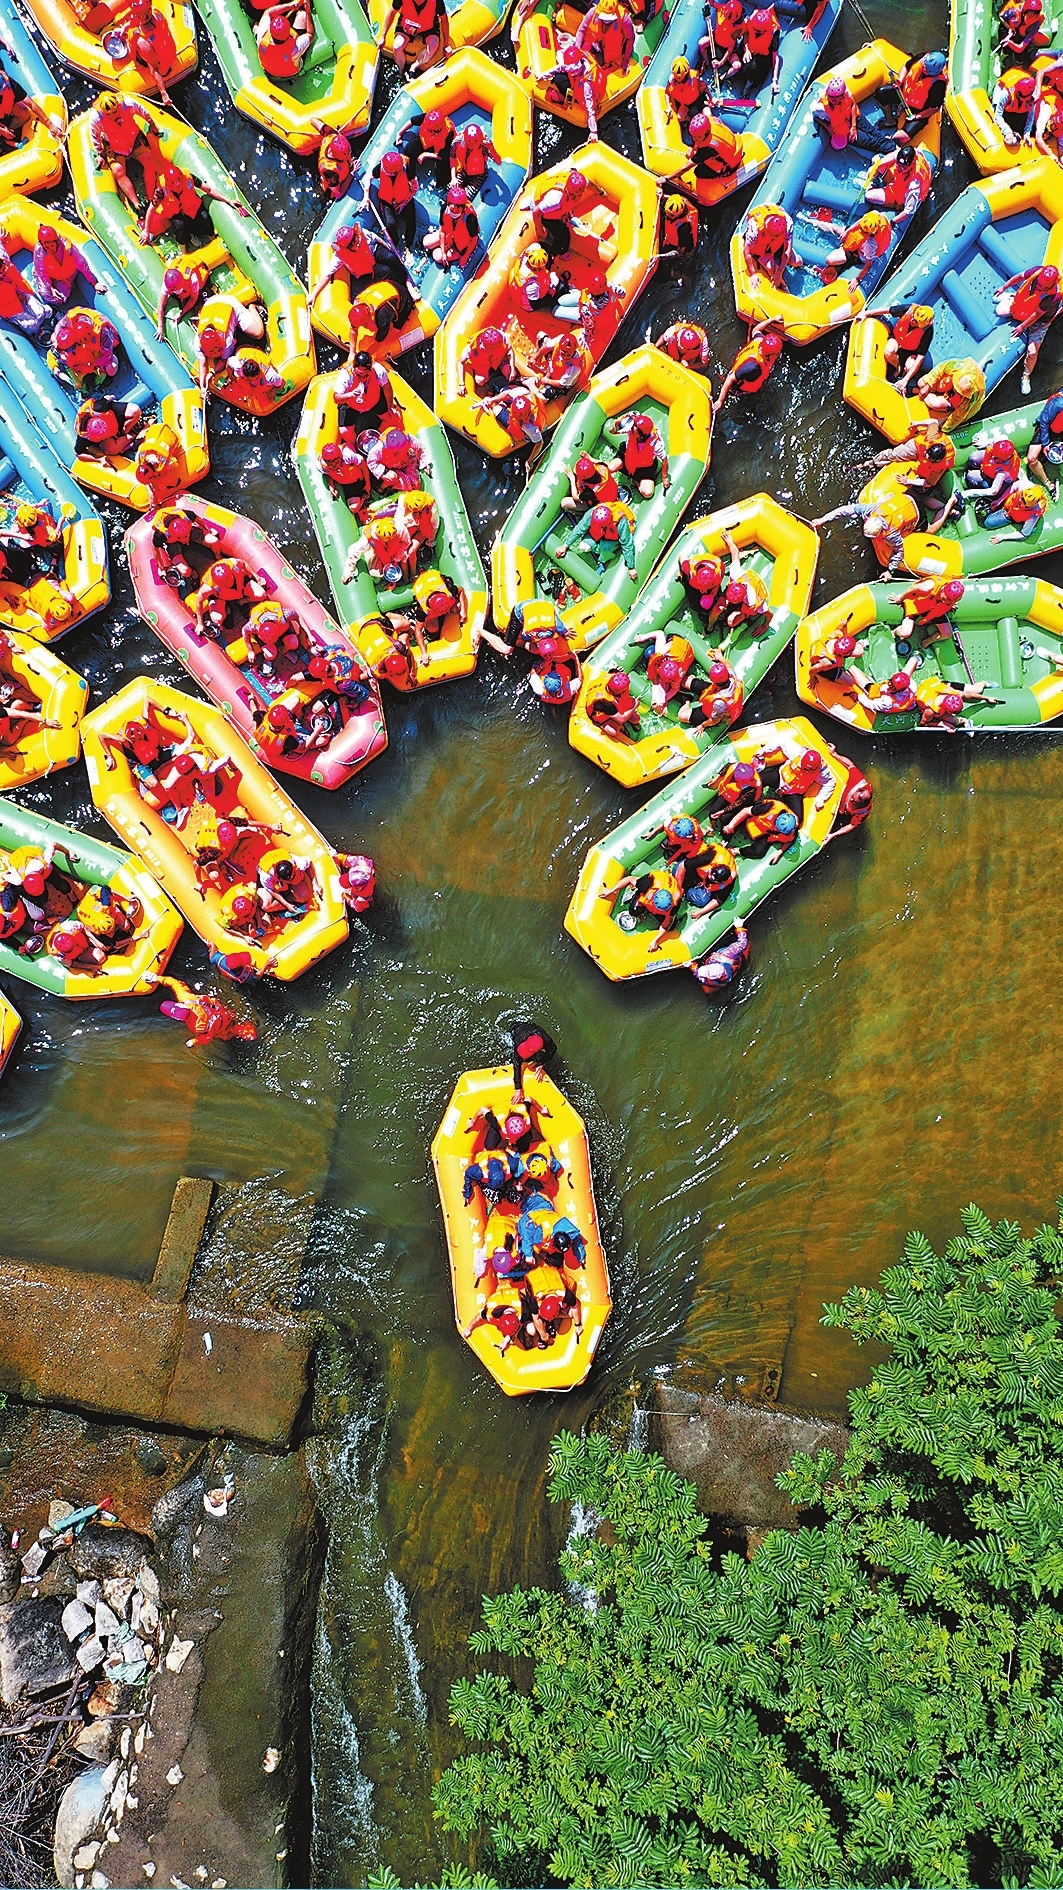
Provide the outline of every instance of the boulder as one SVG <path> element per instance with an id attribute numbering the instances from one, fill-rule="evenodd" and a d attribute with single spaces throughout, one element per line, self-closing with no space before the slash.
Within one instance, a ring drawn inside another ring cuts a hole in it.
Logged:
<path id="1" fill-rule="evenodd" d="M 55 1598 L 28 1598 L 0 1607 L 0 1700 L 8 1707 L 49 1693 L 71 1682 L 78 1670 L 73 1651 L 62 1626 L 63 1605 Z"/>
<path id="2" fill-rule="evenodd" d="M 75 1541 L 70 1551 L 70 1560 L 77 1575 L 83 1580 L 134 1577 L 144 1557 L 151 1554 L 152 1544 L 148 1538 L 128 1529 L 89 1523 Z"/>
<path id="3" fill-rule="evenodd" d="M 90 1766 L 70 1783 L 60 1800 L 53 1841 L 53 1860 L 56 1879 L 60 1886 L 73 1886 L 75 1877 L 73 1857 L 91 1838 L 107 1806 L 118 1776 L 119 1764 L 117 1760 L 106 1766 Z"/>

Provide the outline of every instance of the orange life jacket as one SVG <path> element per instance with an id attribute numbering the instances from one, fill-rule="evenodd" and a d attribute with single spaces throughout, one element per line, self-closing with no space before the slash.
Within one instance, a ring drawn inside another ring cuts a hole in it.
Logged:
<path id="1" fill-rule="evenodd" d="M 779 350 L 767 350 L 765 346 L 765 336 L 755 337 L 737 353 L 733 366 L 734 371 L 748 363 L 755 363 L 759 373 L 754 377 L 744 377 L 741 382 L 742 392 L 749 394 L 757 392 L 763 387 L 780 356 Z"/>

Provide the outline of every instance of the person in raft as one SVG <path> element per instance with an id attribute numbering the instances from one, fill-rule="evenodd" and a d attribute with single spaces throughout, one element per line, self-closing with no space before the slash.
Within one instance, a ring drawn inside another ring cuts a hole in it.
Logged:
<path id="1" fill-rule="evenodd" d="M 753 289 L 757 287 L 761 276 L 777 290 L 785 288 L 786 269 L 797 266 L 798 260 L 793 247 L 794 224 L 792 219 L 782 206 L 768 203 L 750 208 L 742 227 L 743 253 Z"/>
<path id="2" fill-rule="evenodd" d="M 1059 270 L 1051 265 L 1043 265 L 1014 274 L 995 294 L 994 304 L 997 315 L 1011 318 L 1015 334 L 1026 341 L 1021 390 L 1027 396 L 1031 391 L 1031 377 L 1049 327 L 1063 308 L 1063 296 Z"/>
<path id="3" fill-rule="evenodd" d="M 824 285 L 829 285 L 846 269 L 859 263 L 859 270 L 850 288 L 857 289 L 876 263 L 887 254 L 893 239 L 893 226 L 888 217 L 878 210 L 869 210 L 844 230 L 834 223 L 829 226 L 831 232 L 839 236 L 838 246 L 830 252 L 818 273 Z"/>
<path id="4" fill-rule="evenodd" d="M 926 305 L 897 303 L 878 309 L 867 311 L 866 319 L 880 321 L 888 328 L 889 334 L 883 350 L 887 376 L 900 394 L 907 394 L 911 382 L 924 365 L 933 339 L 934 319 L 933 309 Z"/>
<path id="5" fill-rule="evenodd" d="M 448 12 L 443 0 L 393 0 L 384 19 L 377 42 L 384 46 L 393 27 L 392 56 L 401 75 L 415 76 L 425 71 L 446 53 L 451 38 Z"/>
<path id="6" fill-rule="evenodd" d="M 261 67 L 266 76 L 282 82 L 289 82 L 298 76 L 314 41 L 314 26 L 309 7 L 303 0 L 284 0 L 284 4 L 272 4 L 262 15 L 255 28 L 256 47 Z"/>
<path id="7" fill-rule="evenodd" d="M 1063 462 L 1063 393 L 1058 391 L 1049 396 L 1036 420 L 1033 438 L 1027 452 L 1027 470 L 1029 478 L 1045 485 L 1055 500 L 1059 492 L 1059 469 Z"/>

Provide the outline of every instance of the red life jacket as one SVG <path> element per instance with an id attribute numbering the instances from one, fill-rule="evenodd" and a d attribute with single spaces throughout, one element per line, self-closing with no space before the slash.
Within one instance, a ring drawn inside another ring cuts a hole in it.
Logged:
<path id="1" fill-rule="evenodd" d="M 924 61 L 920 59 L 902 75 L 900 90 L 905 106 L 912 115 L 921 115 L 932 102 L 935 108 L 943 102 L 945 87 L 944 75 L 935 76 L 926 71 Z"/>
<path id="2" fill-rule="evenodd" d="M 128 157 L 132 152 L 138 140 L 143 134 L 143 126 L 131 106 L 125 104 L 119 113 L 102 115 L 94 114 L 94 129 L 98 129 L 101 137 L 109 149 L 117 156 Z"/>
<path id="3" fill-rule="evenodd" d="M 709 133 L 700 144 L 691 140 L 694 157 L 701 159 L 713 153 L 719 161 L 719 170 L 723 172 L 737 169 L 742 159 L 742 141 L 721 120 L 711 120 Z"/>
<path id="4" fill-rule="evenodd" d="M 401 7 L 399 25 L 403 34 L 409 37 L 422 37 L 432 32 L 436 27 L 438 11 L 437 0 L 401 0 Z"/>
<path id="5" fill-rule="evenodd" d="M 715 4 L 714 36 L 718 52 L 734 52 L 737 48 L 737 42 L 744 16 L 744 11 L 740 0 L 723 0 L 723 4 Z"/>
<path id="6" fill-rule="evenodd" d="M 379 202 L 402 209 L 414 199 L 415 189 L 405 167 L 393 175 L 381 171 L 377 180 Z"/>
<path id="7" fill-rule="evenodd" d="M 453 167 L 470 180 L 477 180 L 486 176 L 488 167 L 486 152 L 486 140 L 469 144 L 465 132 L 461 132 L 455 139 L 451 152 L 451 159 Z"/>
<path id="8" fill-rule="evenodd" d="M 779 33 L 779 23 L 773 8 L 759 9 L 744 22 L 744 38 L 746 49 L 755 57 L 767 57 L 773 52 Z"/>
<path id="9" fill-rule="evenodd" d="M 670 78 L 665 89 L 668 97 L 674 108 L 694 112 L 705 94 L 704 83 L 698 74 L 692 71 L 687 79 L 678 81 Z"/>
<path id="10" fill-rule="evenodd" d="M 478 241 L 479 231 L 478 220 L 472 210 L 455 211 L 445 208 L 441 217 L 440 226 L 444 242 L 447 246 L 463 253 L 472 251 Z"/>
<path id="11" fill-rule="evenodd" d="M 932 330 L 933 322 L 924 326 L 913 320 L 911 310 L 906 310 L 893 325 L 892 338 L 897 341 L 899 348 L 912 353 L 917 353 L 923 351 L 926 339 Z"/>
<path id="12" fill-rule="evenodd" d="M 504 337 L 500 334 L 497 342 L 489 342 L 484 331 L 476 336 L 469 349 L 467 360 L 469 367 L 475 372 L 482 374 L 501 368 L 506 361 L 509 350 Z"/>
<path id="13" fill-rule="evenodd" d="M 598 521 L 592 517 L 589 523 L 589 535 L 595 543 L 606 542 L 618 542 L 619 535 L 617 521 L 611 510 L 607 521 Z"/>
<path id="14" fill-rule="evenodd" d="M 780 356 L 779 350 L 766 350 L 764 337 L 755 337 L 737 353 L 733 366 L 735 370 L 747 363 L 754 363 L 758 371 L 755 376 L 743 377 L 740 383 L 742 391 L 747 394 L 758 392 L 763 387 Z"/>
<path id="15" fill-rule="evenodd" d="M 619 500 L 619 489 L 613 474 L 607 470 L 599 473 L 594 481 L 583 481 L 578 484 L 577 489 L 580 501 L 585 504 L 592 506 L 603 503 L 607 503 Z"/>
<path id="16" fill-rule="evenodd" d="M 675 249 L 679 247 L 679 238 L 682 231 L 689 230 L 691 235 L 692 247 L 696 247 L 698 236 L 698 220 L 696 211 L 688 207 L 680 217 L 670 217 L 666 211 L 663 215 L 662 244 L 663 249 Z"/>
<path id="17" fill-rule="evenodd" d="M 268 32 L 258 43 L 258 54 L 264 72 L 273 78 L 286 79 L 297 76 L 302 64 L 301 58 L 296 54 L 297 38 L 294 33 L 290 33 L 278 43 Z"/>
<path id="18" fill-rule="evenodd" d="M 980 472 L 991 481 L 1002 472 L 1006 472 L 1014 481 L 1018 476 L 1021 464 L 1019 454 L 1012 443 L 1007 458 L 1003 458 L 993 451 L 1000 443 L 995 441 L 983 453 L 980 463 Z"/>
<path id="19" fill-rule="evenodd" d="M 1043 320 L 1051 320 L 1059 311 L 1060 297 L 1057 291 L 1040 291 L 1030 279 L 1020 284 L 1014 293 L 1010 314 L 1013 321 L 1026 321 L 1032 317 Z"/>
<path id="20" fill-rule="evenodd" d="M 630 475 L 634 475 L 641 471 L 651 470 L 658 464 L 658 455 L 657 444 L 653 436 L 644 438 L 629 430 L 626 438 L 623 457 L 624 470 Z"/>
<path id="21" fill-rule="evenodd" d="M 1013 522 L 1020 525 L 1035 517 L 1043 516 L 1047 502 L 1027 503 L 1022 496 L 1022 488 L 1013 488 L 1003 500 L 1002 508 Z"/>
<path id="22" fill-rule="evenodd" d="M 453 137 L 454 129 L 452 121 L 445 114 L 439 126 L 427 128 L 427 115 L 416 130 L 422 152 L 435 156 L 440 156 L 446 147 L 448 140 Z"/>
<path id="23" fill-rule="evenodd" d="M 0 274 L 0 317 L 15 318 L 21 313 L 25 305 L 25 293 L 19 289 L 16 279 L 18 273 L 15 264 L 9 264 Z"/>
<path id="24" fill-rule="evenodd" d="M 626 53 L 630 54 L 632 44 L 624 31 L 623 21 L 617 16 L 606 16 L 604 21 L 598 19 L 594 20 L 592 37 L 602 65 L 609 71 L 621 66 Z"/>
<path id="25" fill-rule="evenodd" d="M 826 116 L 832 136 L 848 136 L 850 130 L 853 99 L 848 90 L 845 95 L 836 99 L 829 98 L 825 91 L 821 98 L 819 107 Z"/>

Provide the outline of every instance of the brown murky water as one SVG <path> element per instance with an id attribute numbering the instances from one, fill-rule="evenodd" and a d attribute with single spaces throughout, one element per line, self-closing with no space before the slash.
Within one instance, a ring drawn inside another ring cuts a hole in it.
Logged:
<path id="1" fill-rule="evenodd" d="M 151 1265 L 177 1175 L 201 1172 L 229 1185 L 201 1285 L 244 1306 L 296 1296 L 332 1312 L 339 1337 L 324 1367 L 313 1465 L 333 1531 L 317 1663 L 317 1878 L 357 1885 L 378 1858 L 423 1881 L 440 1855 L 427 1800 L 431 1777 L 452 1750 L 444 1705 L 484 1591 L 548 1576 L 562 1520 L 542 1502 L 548 1443 L 560 1423 L 579 1425 L 601 1393 L 665 1373 L 690 1386 L 757 1387 L 780 1369 L 782 1399 L 836 1411 L 859 1367 L 852 1348 L 817 1325 L 823 1300 L 877 1274 L 913 1224 L 944 1240 L 967 1200 L 1032 1223 L 1052 1213 L 1061 1158 L 1055 1067 L 1057 834 L 1063 753 L 1054 735 L 853 744 L 876 784 L 874 821 L 807 870 L 754 922 L 755 968 L 727 1003 L 713 1007 L 680 975 L 611 987 L 562 931 L 562 916 L 586 847 L 632 803 L 568 747 L 563 730 L 488 656 L 477 679 L 416 700 L 388 699 L 389 753 L 340 797 L 303 790 L 300 801 L 333 842 L 375 854 L 382 896 L 351 944 L 295 987 L 256 995 L 260 1043 L 193 1054 L 149 1003 L 67 1008 L 18 991 L 27 1040 L 0 1093 L 6 1251 L 137 1273 Z M 590 1125 L 617 1307 L 589 1388 L 565 1400 L 505 1403 L 456 1338 L 427 1147 L 457 1070 L 500 1056 L 506 1019 L 533 1011 L 563 1047 L 563 1081 Z M 850 496 L 870 437 L 839 400 L 840 338 L 788 362 L 756 414 L 727 409 L 699 509 L 766 487 L 808 515 Z M 260 430 L 220 408 L 212 414 L 213 492 L 264 522 L 328 596 L 287 456 L 295 412 Z M 181 96 L 297 264 L 318 211 L 309 173 L 232 114 L 209 53 Z M 724 365 L 740 338 L 731 310 L 725 248 L 742 201 L 709 218 L 695 276 L 654 281 L 620 336 L 625 347 L 657 331 L 679 306 L 707 319 Z M 115 608 L 63 648 L 101 694 L 142 668 L 175 674 L 135 616 L 117 569 Z M 513 481 L 459 442 L 460 473 L 484 547 L 517 493 Z M 944 6 L 869 7 L 871 26 L 909 48 L 944 43 Z M 59 817 L 98 826 L 80 768 L 27 796 Z M 867 571 L 863 546 L 835 527 L 822 556 L 822 597 Z M 754 720 L 795 708 L 786 659 L 750 704 Z M 949 133 L 938 201 L 944 204 L 971 175 Z M 635 153 L 634 107 L 607 121 L 607 134 Z M 539 127 L 541 163 L 576 143 L 547 122 Z M 865 30 L 848 7 L 831 54 L 857 47 Z M 1054 385 L 1062 339 L 1049 338 L 1036 392 Z M 203 952 L 189 937 L 174 966 L 202 976 Z"/>

